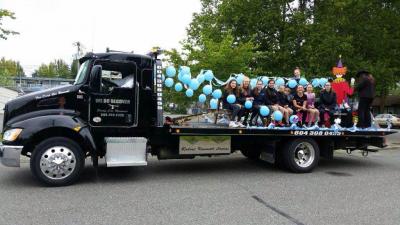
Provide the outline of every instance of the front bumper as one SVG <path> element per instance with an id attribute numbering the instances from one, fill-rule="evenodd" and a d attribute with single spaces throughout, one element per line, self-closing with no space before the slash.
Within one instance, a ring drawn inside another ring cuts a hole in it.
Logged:
<path id="1" fill-rule="evenodd" d="M 4 166 L 13 167 L 20 167 L 20 157 L 23 146 L 16 146 L 4 145 L 0 145 L 0 158 L 1 162 Z"/>

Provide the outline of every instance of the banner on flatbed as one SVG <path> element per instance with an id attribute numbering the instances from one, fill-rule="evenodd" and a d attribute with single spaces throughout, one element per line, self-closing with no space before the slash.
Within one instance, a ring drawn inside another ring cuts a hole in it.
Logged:
<path id="1" fill-rule="evenodd" d="M 196 155 L 203 154 L 227 154 L 231 153 L 231 136 L 181 136 L 179 146 L 179 154 L 185 155 L 189 155 L 196 154 Z"/>

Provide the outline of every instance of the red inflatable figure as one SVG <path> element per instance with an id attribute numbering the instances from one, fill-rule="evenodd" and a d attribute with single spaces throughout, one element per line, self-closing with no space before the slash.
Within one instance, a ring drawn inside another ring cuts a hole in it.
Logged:
<path id="1" fill-rule="evenodd" d="M 332 89 L 335 91 L 337 99 L 337 103 L 340 107 L 348 103 L 348 96 L 353 94 L 353 90 L 347 82 L 343 77 L 346 73 L 347 72 L 347 68 L 343 66 L 341 59 L 341 56 L 339 56 L 339 60 L 337 64 L 337 67 L 333 67 L 332 72 L 336 77 L 336 78 L 332 83 Z"/>

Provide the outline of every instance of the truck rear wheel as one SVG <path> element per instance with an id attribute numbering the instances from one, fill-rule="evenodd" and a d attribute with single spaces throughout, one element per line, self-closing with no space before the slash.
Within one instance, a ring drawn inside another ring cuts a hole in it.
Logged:
<path id="1" fill-rule="evenodd" d="M 283 161 L 286 168 L 293 172 L 298 173 L 304 173 L 311 172 L 315 168 L 318 163 L 320 154 L 318 145 L 313 139 L 305 138 L 295 139 L 290 141 L 285 145 L 283 155 Z"/>
<path id="2" fill-rule="evenodd" d="M 60 137 L 53 137 L 43 141 L 36 146 L 32 154 L 30 165 L 31 170 L 34 176 L 42 182 L 51 186 L 63 186 L 71 184 L 78 179 L 84 167 L 84 154 L 80 146 L 74 141 L 68 138 Z"/>

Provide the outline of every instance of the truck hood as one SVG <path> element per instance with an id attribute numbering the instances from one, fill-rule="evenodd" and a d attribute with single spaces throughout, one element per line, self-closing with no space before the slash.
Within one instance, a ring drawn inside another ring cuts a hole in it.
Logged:
<path id="1" fill-rule="evenodd" d="M 6 124 L 7 120 L 19 115 L 37 110 L 37 102 L 43 99 L 50 98 L 62 95 L 66 95 L 70 93 L 75 92 L 79 89 L 79 86 L 73 85 L 64 85 L 66 86 L 61 86 L 41 91 L 33 92 L 16 98 L 10 101 L 5 104 L 4 113 L 4 119 L 3 124 Z"/>

